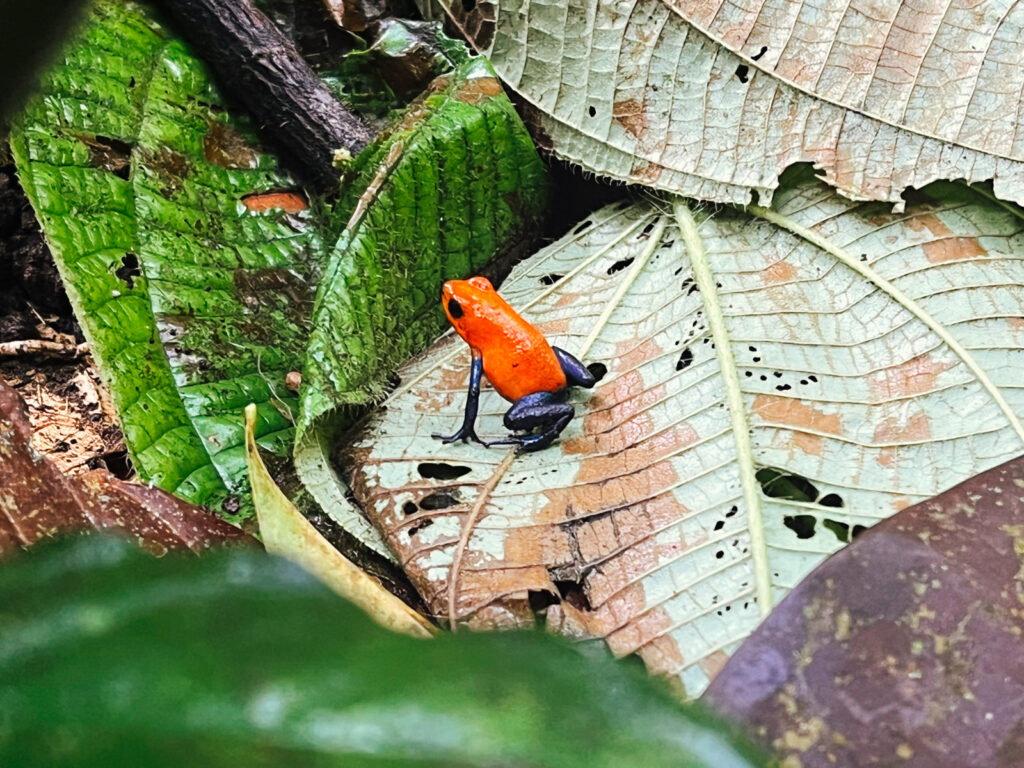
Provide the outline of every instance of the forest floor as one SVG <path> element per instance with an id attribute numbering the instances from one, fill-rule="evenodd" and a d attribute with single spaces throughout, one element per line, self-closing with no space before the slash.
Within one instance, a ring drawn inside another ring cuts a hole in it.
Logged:
<path id="1" fill-rule="evenodd" d="M 33 445 L 64 472 L 73 473 L 105 467 L 124 480 L 132 475 L 115 409 L 87 353 L 68 358 L 31 351 L 0 354 L 0 379 L 16 389 L 27 403 L 34 432 Z M 12 165 L 0 159 L 0 349 L 10 353 L 4 342 L 48 341 L 72 350 L 84 341 L 54 263 L 29 204 L 18 183 Z"/>

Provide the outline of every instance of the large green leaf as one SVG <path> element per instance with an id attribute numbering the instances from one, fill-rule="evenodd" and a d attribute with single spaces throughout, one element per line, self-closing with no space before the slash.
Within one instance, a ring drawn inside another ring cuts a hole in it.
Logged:
<path id="1" fill-rule="evenodd" d="M 441 1 L 508 84 L 536 109 L 541 139 L 562 156 L 594 172 L 708 200 L 748 203 L 754 191 L 768 204 L 781 172 L 795 162 L 812 162 L 830 182 L 851 198 L 901 202 L 901 191 L 940 179 L 994 180 L 996 194 L 1024 204 L 1024 133 L 1019 126 L 1024 108 L 1024 6 L 1017 2 L 931 3 L 922 6 L 906 0 L 880 0 L 868 7 L 848 2 L 725 2 L 718 0 L 481 0 L 474 2 Z"/>
<path id="2" fill-rule="evenodd" d="M 51 71 L 11 137 L 19 175 L 38 216 L 96 360 L 118 408 L 130 453 L 140 476 L 195 502 L 210 504 L 245 489 L 241 409 L 250 401 L 259 404 L 258 437 L 265 448 L 282 452 L 290 447 L 295 397 L 284 387 L 284 374 L 299 366 L 304 325 L 311 303 L 317 245 L 305 204 L 298 196 L 260 197 L 261 193 L 292 187 L 272 157 L 258 149 L 243 121 L 227 113 L 201 64 L 135 5 L 99 2 L 88 25 L 65 53 L 62 65 Z"/>
<path id="3" fill-rule="evenodd" d="M 804 179 L 782 188 L 774 208 L 695 213 L 680 201 L 671 208 L 644 203 L 604 209 L 517 268 L 500 290 L 558 345 L 609 370 L 595 390 L 572 393 L 580 415 L 551 449 L 521 456 L 475 444 L 440 445 L 430 434 L 453 432 L 461 420 L 470 357 L 464 342 L 452 335 L 400 372 L 403 382 L 347 455 L 356 494 L 435 614 L 482 627 L 532 625 L 536 606 L 548 603 L 546 623 L 571 634 L 605 637 L 616 654 L 638 652 L 654 671 L 680 679 L 695 696 L 766 612 L 818 563 L 864 527 L 1021 452 L 1024 445 L 1024 266 L 1023 213 L 959 185 L 940 185 L 899 215 L 884 203 L 852 204 L 821 184 Z M 489 390 L 481 398 L 478 432 L 485 438 L 505 433 L 500 417 L 509 404 Z"/>
<path id="4" fill-rule="evenodd" d="M 188 562 L 171 557 L 156 561 L 109 540 L 93 539 L 43 552 L 1 569 L 0 702 L 0 763 L 21 766 L 200 765 L 223 766 L 486 766 L 739 768 L 764 764 L 727 731 L 697 710 L 680 707 L 661 686 L 604 655 L 582 653 L 547 635 L 522 633 L 418 640 L 390 633 L 286 562 L 257 553 L 218 553 Z"/>
<path id="5" fill-rule="evenodd" d="M 261 447 L 282 455 L 290 452 L 299 401 L 285 386 L 286 373 L 301 368 L 312 316 L 301 413 L 303 428 L 339 404 L 363 403 L 382 391 L 387 374 L 436 334 L 442 318 L 434 299 L 444 278 L 464 274 L 514 247 L 535 229 L 547 201 L 545 172 L 525 130 L 486 63 L 464 59 L 453 72 L 438 79 L 397 125 L 354 161 L 346 194 L 318 230 L 313 215 L 274 160 L 258 147 L 243 119 L 227 113 L 203 66 L 137 6 L 103 2 L 27 110 L 12 138 L 18 166 L 95 356 L 120 412 L 128 446 L 141 476 L 198 503 L 223 503 L 222 514 L 235 521 L 248 514 L 241 409 L 251 401 L 260 408 L 256 434 Z M 344 498 L 320 448 L 331 435 L 306 432 L 299 466 L 314 493 L 354 534 L 385 551 Z M 322 236 L 332 243 L 341 231 L 313 310 Z"/>
<path id="6" fill-rule="evenodd" d="M 450 74 L 436 78 L 424 95 L 408 109 L 402 121 L 358 158 L 346 199 L 338 206 L 345 226 L 319 286 L 304 368 L 296 465 L 307 486 L 337 521 L 383 554 L 388 551 L 348 502 L 328 460 L 338 409 L 367 403 L 384 394 L 387 376 L 440 332 L 445 321 L 438 300 L 440 284 L 448 276 L 463 276 L 477 271 L 497 254 L 509 254 L 532 239 L 548 200 L 546 173 L 525 129 L 487 62 L 479 58 L 461 62 Z"/>

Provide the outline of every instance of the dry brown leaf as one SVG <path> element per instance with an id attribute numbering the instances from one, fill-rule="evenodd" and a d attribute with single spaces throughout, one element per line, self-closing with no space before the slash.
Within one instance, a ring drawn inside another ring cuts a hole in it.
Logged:
<path id="1" fill-rule="evenodd" d="M 243 532 L 210 514 L 159 489 L 121 481 L 103 469 L 76 476 L 65 475 L 50 461 L 39 453 L 32 443 L 33 433 L 25 405 L 15 390 L 0 382 L 0 554 L 32 545 L 42 538 L 88 530 L 115 531 L 138 540 L 139 544 L 158 555 L 170 549 L 188 549 L 197 553 L 215 544 L 250 540 Z"/>

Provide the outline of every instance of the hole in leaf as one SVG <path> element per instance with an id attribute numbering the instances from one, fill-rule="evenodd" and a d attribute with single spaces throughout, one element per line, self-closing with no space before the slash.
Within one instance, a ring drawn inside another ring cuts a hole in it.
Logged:
<path id="1" fill-rule="evenodd" d="M 471 468 L 461 465 L 454 465 L 442 462 L 438 463 L 430 462 L 424 462 L 419 464 L 417 470 L 422 477 L 430 479 L 447 480 L 453 480 L 463 476 L 471 472 Z"/>
<path id="2" fill-rule="evenodd" d="M 124 180 L 128 180 L 130 175 L 130 158 L 132 145 L 119 140 L 104 136 L 99 135 L 92 137 L 80 136 L 81 141 L 88 146 L 90 154 L 90 165 L 110 172 Z"/>
<path id="3" fill-rule="evenodd" d="M 592 225 L 592 221 L 588 219 L 580 224 L 573 230 L 572 234 L 577 235 L 581 233 Z"/>
<path id="4" fill-rule="evenodd" d="M 630 258 L 619 260 L 607 269 L 607 274 L 612 275 L 622 270 L 626 269 L 629 265 L 633 263 L 634 259 L 635 258 L 631 257 Z"/>
<path id="5" fill-rule="evenodd" d="M 599 362 L 595 362 L 586 366 L 588 370 L 595 379 L 596 382 L 602 380 L 607 373 L 607 366 Z"/>
<path id="6" fill-rule="evenodd" d="M 402 507 L 402 513 L 405 515 L 413 515 L 418 511 L 418 507 L 415 503 L 411 501 L 406 501 Z"/>
<path id="7" fill-rule="evenodd" d="M 420 509 L 431 511 L 443 509 L 456 505 L 459 501 L 451 493 L 437 492 L 428 495 L 420 500 L 419 505 Z"/>
<path id="8" fill-rule="evenodd" d="M 787 473 L 779 469 L 766 467 L 757 471 L 755 476 L 766 496 L 804 502 L 814 502 L 819 496 L 818 489 L 807 479 L 798 475 Z"/>
<path id="9" fill-rule="evenodd" d="M 592 607 L 581 583 L 577 581 L 569 580 L 555 580 L 554 583 L 562 600 L 572 606 L 580 610 L 591 611 Z"/>
<path id="10" fill-rule="evenodd" d="M 590 117 L 595 117 L 596 115 L 596 109 L 593 105 L 588 108 L 588 113 Z"/>
<path id="11" fill-rule="evenodd" d="M 844 505 L 844 501 L 838 494 L 830 493 L 818 500 L 818 503 L 823 506 L 837 508 L 842 508 Z"/>
<path id="12" fill-rule="evenodd" d="M 688 348 L 685 348 L 682 352 L 676 365 L 676 370 L 679 371 L 684 369 L 692 363 L 693 357 L 692 351 Z"/>
<path id="13" fill-rule="evenodd" d="M 134 253 L 126 252 L 122 258 L 121 265 L 115 272 L 116 277 L 126 283 L 127 287 L 130 289 L 134 287 L 134 280 L 141 275 L 140 265 L 137 257 Z"/>
<path id="14" fill-rule="evenodd" d="M 434 520 L 431 518 L 426 518 L 410 527 L 408 533 L 410 538 L 425 529 L 434 524 Z"/>
<path id="15" fill-rule="evenodd" d="M 747 83 L 749 79 L 748 76 L 749 71 L 749 67 L 745 64 L 741 64 L 736 68 L 735 74 L 741 83 Z"/>
<path id="16" fill-rule="evenodd" d="M 540 278 L 540 281 L 543 285 L 548 286 L 553 284 L 562 279 L 565 276 L 561 274 L 551 273 Z"/>
<path id="17" fill-rule="evenodd" d="M 783 521 L 785 526 L 796 533 L 798 539 L 808 539 L 814 536 L 817 519 L 811 515 L 796 515 L 794 516 L 784 516 Z"/>
<path id="18" fill-rule="evenodd" d="M 560 602 L 559 596 L 552 592 L 547 590 L 529 590 L 527 594 L 529 607 L 534 614 L 539 614 L 543 615 L 547 608 Z"/>
<path id="19" fill-rule="evenodd" d="M 757 61 L 762 58 L 767 51 L 769 46 L 762 46 L 762 47 L 759 53 L 751 57 L 753 61 Z"/>

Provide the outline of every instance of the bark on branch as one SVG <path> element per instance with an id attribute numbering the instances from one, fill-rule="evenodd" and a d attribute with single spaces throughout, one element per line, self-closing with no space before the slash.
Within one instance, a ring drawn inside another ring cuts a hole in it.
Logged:
<path id="1" fill-rule="evenodd" d="M 342 148 L 354 155 L 373 139 L 370 130 L 332 94 L 298 53 L 291 42 L 248 0 L 160 0 L 163 7 L 177 23 L 179 30 L 214 71 L 223 87 L 249 110 L 260 128 L 265 131 L 304 168 L 314 182 L 326 192 L 336 188 L 340 173 L 333 165 L 335 152 Z"/>

